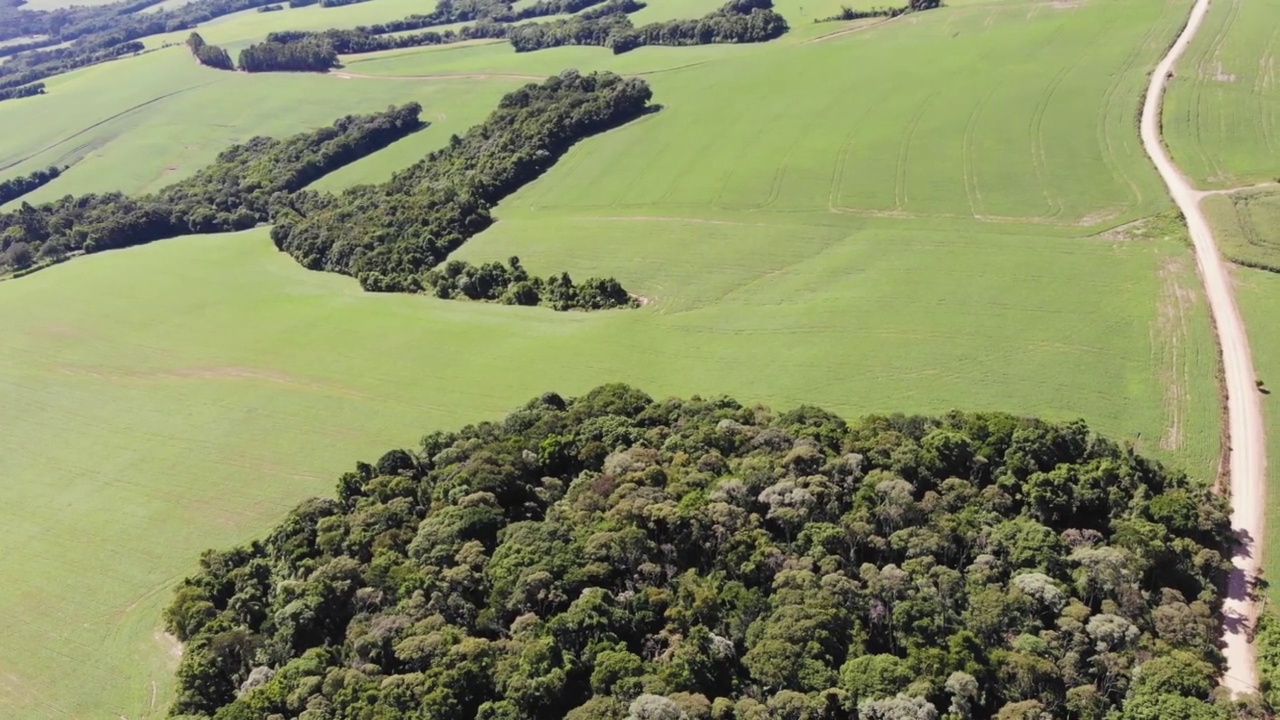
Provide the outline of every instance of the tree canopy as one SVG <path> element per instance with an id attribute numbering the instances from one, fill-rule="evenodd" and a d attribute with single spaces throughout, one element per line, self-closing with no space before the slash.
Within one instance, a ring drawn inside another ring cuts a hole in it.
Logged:
<path id="1" fill-rule="evenodd" d="M 484 121 L 382 184 L 353 187 L 336 196 L 307 192 L 294 195 L 278 215 L 271 235 L 279 248 L 291 254 L 305 267 L 353 275 L 368 289 L 420 292 L 424 287 L 422 273 L 444 262 L 449 254 L 492 223 L 490 210 L 497 202 L 549 169 L 574 143 L 637 118 L 648 110 L 652 91 L 644 80 L 607 73 L 582 74 L 566 71 L 540 84 L 530 84 L 503 97 L 497 109 Z"/>
<path id="2" fill-rule="evenodd" d="M 415 450 L 395 450 L 340 477 L 334 497 L 303 502 L 260 542 L 202 555 L 199 573 L 181 583 L 165 616 L 169 630 L 185 642 L 175 711 L 226 720 L 359 718 L 865 720 L 1073 717 L 1083 719 L 1227 718 L 1210 694 L 1222 661 L 1215 642 L 1231 537 L 1226 503 L 1201 485 L 1089 430 L 1083 422 L 1052 423 L 995 413 L 950 413 L 942 417 L 874 416 L 850 423 L 813 406 L 781 413 L 723 398 L 656 401 L 632 387 L 608 384 L 573 400 L 548 392 L 499 421 L 426 435 Z"/>

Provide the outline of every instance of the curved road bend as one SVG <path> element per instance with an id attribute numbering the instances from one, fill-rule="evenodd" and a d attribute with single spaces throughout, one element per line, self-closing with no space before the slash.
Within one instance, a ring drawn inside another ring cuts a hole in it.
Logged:
<path id="1" fill-rule="evenodd" d="M 1233 560 L 1234 566 L 1224 607 L 1223 643 L 1227 667 L 1221 682 L 1234 693 L 1251 692 L 1257 689 L 1258 676 L 1250 634 L 1256 618 L 1256 607 L 1250 599 L 1251 582 L 1258 575 L 1264 519 L 1265 459 L 1264 432 L 1260 400 L 1244 324 L 1234 297 L 1231 278 L 1217 248 L 1209 223 L 1199 205 L 1204 193 L 1196 192 L 1169 156 L 1161 138 L 1161 106 L 1168 78 L 1202 23 L 1210 4 L 1209 0 L 1197 0 L 1185 28 L 1152 74 L 1141 117 L 1141 138 L 1146 151 L 1158 169 L 1176 203 L 1186 219 L 1221 350 L 1228 411 L 1229 472 L 1232 507 L 1231 522 L 1240 543 Z"/>

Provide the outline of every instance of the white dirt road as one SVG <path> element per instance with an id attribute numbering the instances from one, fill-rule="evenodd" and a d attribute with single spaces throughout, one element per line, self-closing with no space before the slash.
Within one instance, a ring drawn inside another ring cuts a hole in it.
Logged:
<path id="1" fill-rule="evenodd" d="M 1186 219 L 1221 350 L 1228 411 L 1229 471 L 1232 508 L 1231 521 L 1239 542 L 1224 608 L 1223 644 L 1227 667 L 1221 682 L 1235 693 L 1256 691 L 1258 678 L 1252 635 L 1258 609 L 1252 599 L 1253 582 L 1258 575 L 1264 522 L 1264 501 L 1266 461 L 1261 403 L 1245 327 L 1234 297 L 1232 279 L 1216 245 L 1210 226 L 1199 204 L 1205 194 L 1194 189 L 1170 157 L 1161 137 L 1161 107 L 1168 77 L 1199 28 L 1210 5 L 1210 0 L 1197 0 L 1184 30 L 1152 75 L 1141 116 L 1141 136 L 1145 148 L 1166 183 L 1171 194 Z"/>

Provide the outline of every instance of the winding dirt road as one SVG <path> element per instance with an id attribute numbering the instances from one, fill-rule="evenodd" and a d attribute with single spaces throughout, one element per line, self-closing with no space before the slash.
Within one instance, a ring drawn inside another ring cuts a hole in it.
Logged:
<path id="1" fill-rule="evenodd" d="M 1231 522 L 1239 542 L 1224 608 L 1223 644 L 1227 667 L 1221 682 L 1235 694 L 1257 690 L 1258 676 L 1251 635 L 1258 611 L 1251 597 L 1253 581 L 1258 576 L 1263 528 L 1266 459 L 1260 399 L 1245 327 L 1233 294 L 1232 282 L 1199 201 L 1207 194 L 1195 190 L 1169 156 L 1161 137 L 1161 106 L 1168 78 L 1202 23 L 1211 0 L 1197 0 L 1185 28 L 1152 75 L 1141 116 L 1141 137 L 1146 151 L 1165 180 L 1170 193 L 1186 219 L 1221 350 L 1228 409 L 1229 472 L 1232 505 Z"/>

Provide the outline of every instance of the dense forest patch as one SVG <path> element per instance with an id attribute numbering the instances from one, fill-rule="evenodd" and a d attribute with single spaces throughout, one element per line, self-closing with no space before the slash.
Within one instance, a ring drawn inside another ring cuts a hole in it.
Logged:
<path id="1" fill-rule="evenodd" d="M 270 717 L 343 718 L 804 718 L 1223 718 L 1227 710 L 1209 700 L 1221 659 L 1214 645 L 1230 535 L 1226 503 L 1198 484 L 1090 431 L 1082 422 L 1055 424 L 996 413 L 871 417 L 852 423 L 810 406 L 780 414 L 725 398 L 655 401 L 633 388 L 612 384 L 572 401 L 547 393 L 501 421 L 427 435 L 415 451 L 395 450 L 340 477 L 336 498 L 305 501 L 262 541 L 201 557 L 199 573 L 181 584 L 165 618 L 170 630 L 186 643 L 175 711 L 233 720 Z"/>

